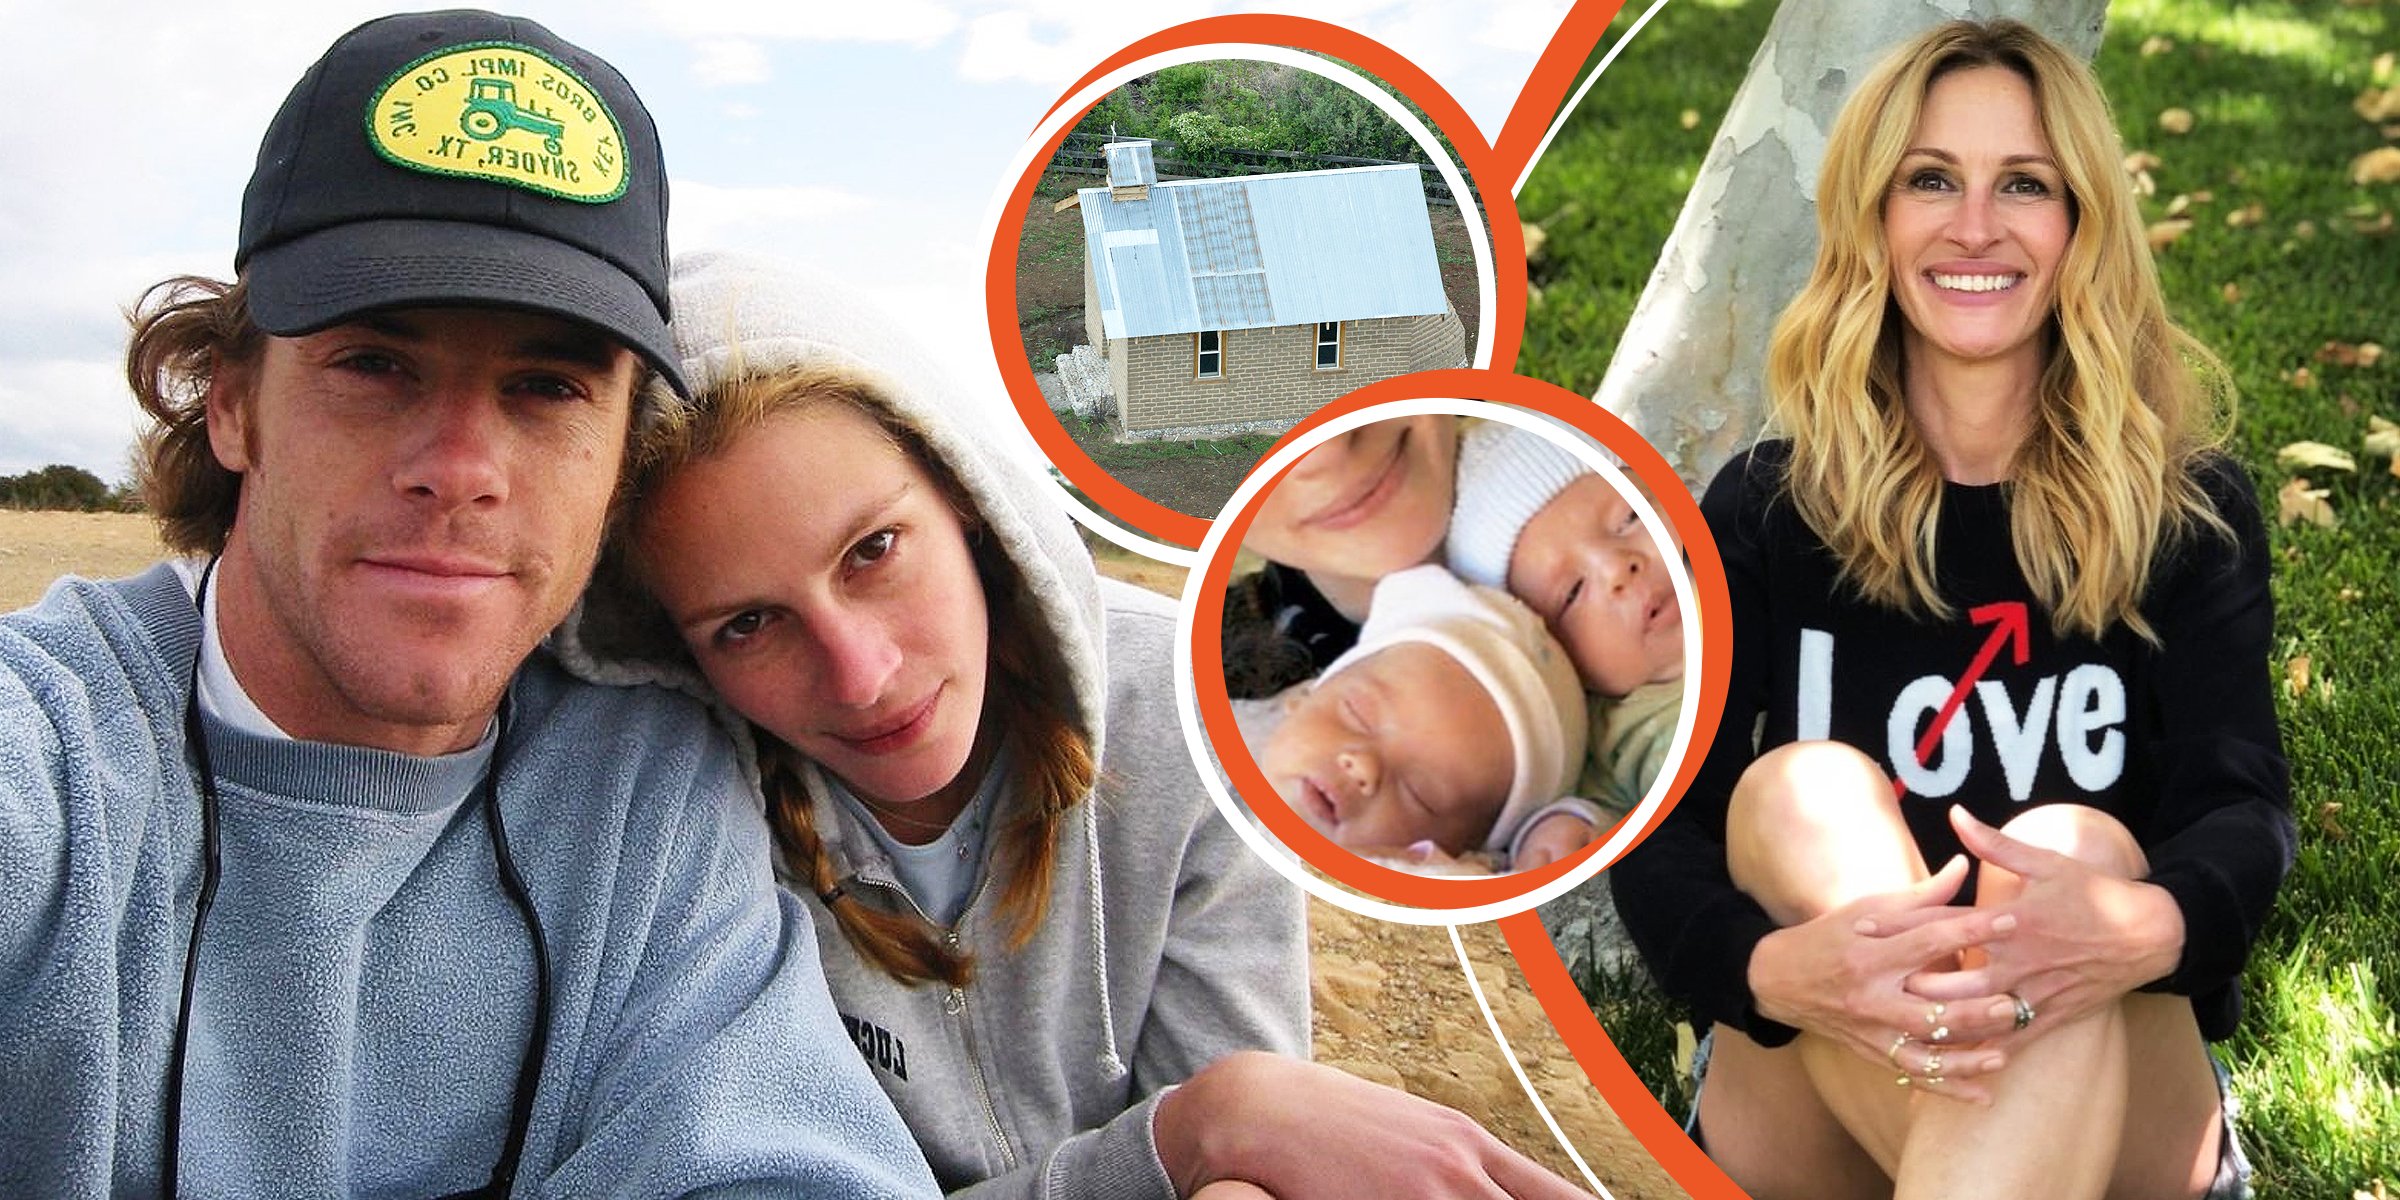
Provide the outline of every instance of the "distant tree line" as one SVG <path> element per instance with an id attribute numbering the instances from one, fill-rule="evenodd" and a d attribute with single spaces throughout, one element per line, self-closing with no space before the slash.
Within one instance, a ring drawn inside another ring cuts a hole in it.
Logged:
<path id="1" fill-rule="evenodd" d="M 90 471 L 70 465 L 54 464 L 18 475 L 0 476 L 0 508 L 28 510 L 109 511 L 138 511 L 138 498 L 125 489 L 113 488 Z"/>
<path id="2" fill-rule="evenodd" d="M 1175 142 L 1181 157 L 1205 164 L 1232 151 L 1294 151 L 1311 154 L 1432 163 L 1430 158 L 1404 128 L 1366 98 L 1325 77 L 1285 65 L 1244 60 L 1219 60 L 1174 65 L 1132 80 L 1100 101 L 1076 126 L 1076 133 L 1097 137 L 1144 138 Z M 1400 101 L 1424 121 L 1423 111 L 1401 96 Z"/>

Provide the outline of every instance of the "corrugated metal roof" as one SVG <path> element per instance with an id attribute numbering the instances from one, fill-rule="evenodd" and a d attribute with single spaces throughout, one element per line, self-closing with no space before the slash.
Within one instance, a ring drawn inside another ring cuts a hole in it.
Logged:
<path id="1" fill-rule="evenodd" d="M 1150 141 L 1145 140 L 1107 143 L 1103 147 L 1109 170 L 1109 183 L 1116 187 L 1155 184 L 1157 179 Z"/>
<path id="2" fill-rule="evenodd" d="M 1108 187 L 1082 189 L 1080 203 L 1106 337 L 1118 338 L 1441 313 L 1446 305 L 1419 168 L 1399 165 L 1158 183 L 1143 200 L 1112 201 Z"/>

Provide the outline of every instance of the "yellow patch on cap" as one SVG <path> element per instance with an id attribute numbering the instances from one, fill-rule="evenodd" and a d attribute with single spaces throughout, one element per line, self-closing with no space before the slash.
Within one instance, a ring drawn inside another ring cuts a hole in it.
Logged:
<path id="1" fill-rule="evenodd" d="M 435 174 L 483 179 L 575 201 L 601 204 L 623 195 L 627 187 L 627 158 L 621 126 L 602 100 L 576 73 L 535 49 L 514 43 L 488 42 L 448 48 L 419 59 L 398 71 L 369 99 L 367 136 L 379 154 L 395 164 Z"/>

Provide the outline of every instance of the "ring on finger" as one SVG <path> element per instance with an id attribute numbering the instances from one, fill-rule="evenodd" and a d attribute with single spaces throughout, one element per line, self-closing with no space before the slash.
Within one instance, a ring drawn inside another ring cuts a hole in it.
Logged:
<path id="1" fill-rule="evenodd" d="M 2013 1029 L 2021 1031 L 2030 1026 L 2038 1015 L 2034 1006 L 2016 992 L 2011 991 L 2006 994 L 2014 1004 Z"/>
<path id="2" fill-rule="evenodd" d="M 1914 1040 L 1912 1035 L 1901 1031 L 1887 1050 L 1887 1057 L 1896 1068 L 1901 1067 L 1899 1053 L 1902 1048 Z"/>
<path id="3" fill-rule="evenodd" d="M 1941 1018 L 1946 1014 L 1946 1004 L 1942 1002 L 1934 1002 L 1930 1006 L 1926 1016 L 1926 1022 L 1929 1028 L 1939 1029 L 1941 1025 Z"/>
<path id="4" fill-rule="evenodd" d="M 1913 1077 L 1906 1073 L 1902 1073 L 1896 1077 L 1894 1081 L 1897 1086 L 1905 1088 L 1911 1085 L 1914 1081 Z"/>
<path id="5" fill-rule="evenodd" d="M 1938 1049 L 1928 1053 L 1920 1072 L 1928 1084 L 1939 1083 L 1943 1076 L 1943 1055 Z"/>

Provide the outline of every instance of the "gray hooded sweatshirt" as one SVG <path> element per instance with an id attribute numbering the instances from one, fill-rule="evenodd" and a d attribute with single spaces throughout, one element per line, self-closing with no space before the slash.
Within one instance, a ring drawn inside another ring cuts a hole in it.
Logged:
<path id="1" fill-rule="evenodd" d="M 977 1197 L 1173 1197 L 1150 1127 L 1159 1095 L 1218 1058 L 1242 1049 L 1307 1053 L 1308 971 L 1302 895 L 1247 850 L 1212 806 L 1182 737 L 1173 694 L 1174 607 L 1163 597 L 1096 576 L 1088 552 L 1039 473 L 1007 455 L 993 419 L 1013 419 L 1003 399 L 955 389 L 896 326 L 832 283 L 730 256 L 697 256 L 677 263 L 673 300 L 684 373 L 701 396 L 736 378 L 799 369 L 853 385 L 918 432 L 970 495 L 982 527 L 1000 540 L 1025 582 L 1027 613 L 1047 629 L 1054 668 L 1070 683 L 1081 727 L 1099 750 L 1100 784 L 1062 825 L 1049 910 L 1031 942 L 1011 950 L 990 865 L 949 937 L 977 959 L 970 986 L 903 985 L 858 955 L 823 904 L 801 884 L 840 1018 L 923 1149 L 944 1189 Z M 640 600 L 600 583 L 555 639 L 563 662 L 601 682 L 665 682 L 710 700 L 747 736 Z M 901 912 L 913 906 L 887 856 L 849 805 L 837 802 L 814 767 L 803 772 L 818 827 L 850 893 Z M 1005 822 L 1016 789 L 1002 787 L 993 825 Z"/>

